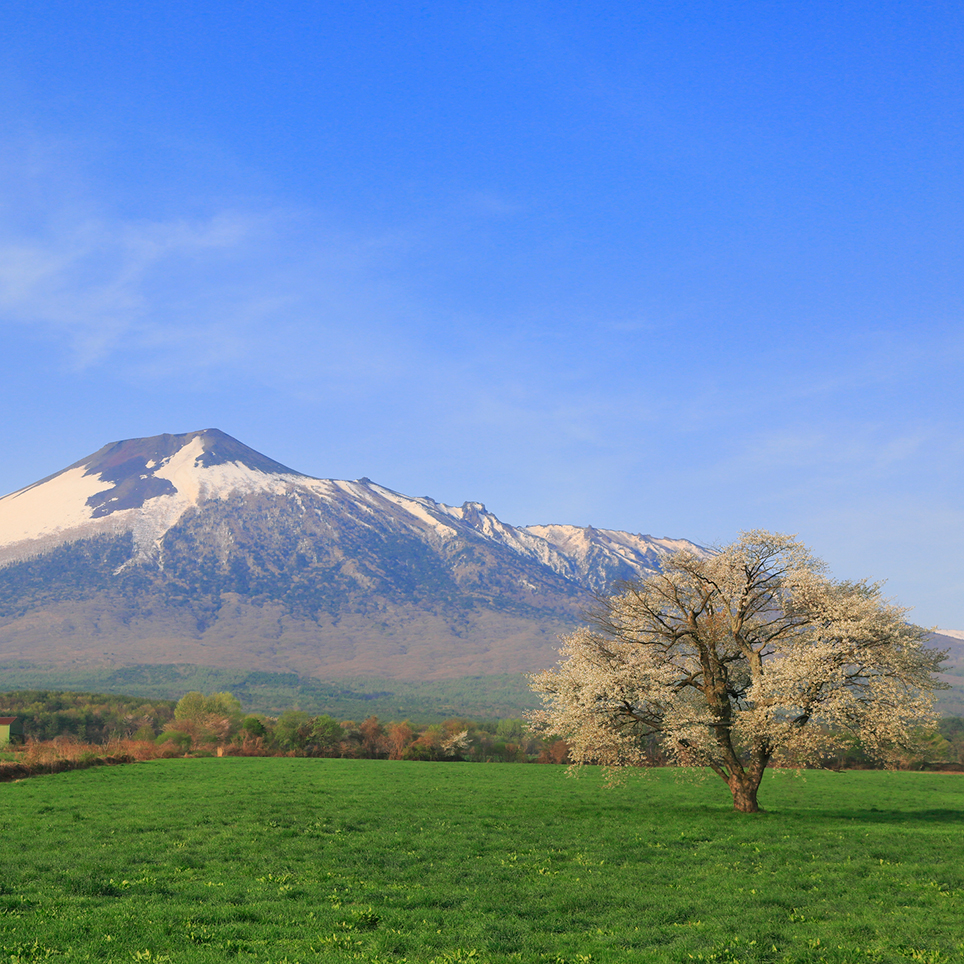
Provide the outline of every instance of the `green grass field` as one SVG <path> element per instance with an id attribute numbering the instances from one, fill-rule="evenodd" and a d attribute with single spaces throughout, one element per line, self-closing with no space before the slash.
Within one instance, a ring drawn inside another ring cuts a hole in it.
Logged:
<path id="1" fill-rule="evenodd" d="M 633 778 L 622 788 L 606 791 L 595 769 L 569 780 L 563 767 L 409 763 L 279 758 L 178 759 L 81 771 L 0 785 L 0 962 L 36 961 L 491 962 L 917 962 L 964 962 L 964 776 L 873 772 L 770 773 L 760 796 L 768 814 L 750 817 L 732 813 L 727 789 L 718 781 L 666 769 Z"/>

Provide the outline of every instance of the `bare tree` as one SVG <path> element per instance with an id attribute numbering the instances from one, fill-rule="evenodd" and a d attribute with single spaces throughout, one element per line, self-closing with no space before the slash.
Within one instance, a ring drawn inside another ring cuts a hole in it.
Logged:
<path id="1" fill-rule="evenodd" d="M 612 767 L 646 764 L 654 737 L 669 757 L 681 764 L 707 766 L 728 784 L 737 811 L 758 812 L 757 794 L 766 766 L 784 756 L 806 763 L 855 736 L 866 751 L 881 758 L 893 747 L 906 745 L 917 728 L 932 723 L 932 691 L 940 686 L 934 675 L 946 653 L 923 647 L 924 630 L 905 621 L 907 611 L 882 598 L 880 584 L 831 581 L 824 565 L 791 537 L 757 530 L 715 554 L 676 553 L 663 564 L 663 571 L 598 600 L 584 627 L 565 638 L 558 666 L 531 678 L 531 686 L 543 699 L 544 709 L 531 718 L 535 729 L 565 738 L 575 763 L 593 762 Z"/>

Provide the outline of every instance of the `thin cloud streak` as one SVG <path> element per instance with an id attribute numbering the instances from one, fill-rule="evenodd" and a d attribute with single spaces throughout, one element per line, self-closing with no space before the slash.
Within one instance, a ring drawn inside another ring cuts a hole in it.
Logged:
<path id="1" fill-rule="evenodd" d="M 8 235 L 0 240 L 0 323 L 24 327 L 57 345 L 71 369 L 93 369 L 123 357 L 137 373 L 158 378 L 192 369 L 229 374 L 234 367 L 284 370 L 286 377 L 351 370 L 353 377 L 383 377 L 391 365 L 384 337 L 375 337 L 385 321 L 386 306 L 366 278 L 375 260 L 368 254 L 359 254 L 336 238 L 303 238 L 311 232 L 283 213 L 258 214 L 226 212 L 193 221 L 127 222 L 100 217 L 28 239 Z M 301 249 L 291 253 L 283 241 L 296 233 Z"/>
<path id="2" fill-rule="evenodd" d="M 205 222 L 139 223 L 110 223 L 104 220 L 85 221 L 49 237 L 28 241 L 7 237 L 0 248 L 0 311 L 6 322 L 46 329 L 57 338 L 66 337 L 73 350 L 73 365 L 87 367 L 139 340 L 161 323 L 163 309 L 150 294 L 172 280 L 176 291 L 178 274 L 188 272 L 200 261 L 242 249 L 254 226 L 237 217 L 219 215 Z"/>

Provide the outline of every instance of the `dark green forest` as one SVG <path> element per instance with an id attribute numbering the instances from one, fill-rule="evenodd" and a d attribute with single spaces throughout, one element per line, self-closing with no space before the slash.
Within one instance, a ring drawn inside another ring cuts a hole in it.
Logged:
<path id="1" fill-rule="evenodd" d="M 382 678 L 358 678 L 326 681 L 290 673 L 222 669 L 191 664 L 147 664 L 117 668 L 97 667 L 75 668 L 11 661 L 0 664 L 0 682 L 5 690 L 65 690 L 122 695 L 135 692 L 150 700 L 178 700 L 186 691 L 231 691 L 249 711 L 276 715 L 293 706 L 314 714 L 327 713 L 340 719 L 361 719 L 373 714 L 383 718 L 408 718 L 420 723 L 439 722 L 458 715 L 487 719 L 521 717 L 539 704 L 522 674 L 504 674 L 431 681 L 405 681 Z"/>

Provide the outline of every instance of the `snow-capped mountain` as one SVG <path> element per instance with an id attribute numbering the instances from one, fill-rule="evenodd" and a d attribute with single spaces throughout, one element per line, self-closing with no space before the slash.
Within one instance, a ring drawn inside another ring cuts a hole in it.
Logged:
<path id="1" fill-rule="evenodd" d="M 164 534 L 189 510 L 204 502 L 239 493 L 266 491 L 282 493 L 286 482 L 308 478 L 265 457 L 216 429 L 180 435 L 167 435 L 112 443 L 60 472 L 0 499 L 0 565 L 34 556 L 63 543 L 102 534 L 132 533 L 139 556 L 154 555 Z"/>
<path id="2" fill-rule="evenodd" d="M 449 506 L 425 497 L 408 497 L 364 478 L 353 482 L 313 478 L 265 457 L 215 428 L 198 432 L 115 442 L 50 477 L 0 499 L 0 565 L 39 555 L 58 545 L 98 535 L 132 533 L 135 553 L 130 562 L 156 561 L 163 569 L 163 538 L 186 514 L 206 504 L 266 495 L 293 499 L 304 512 L 304 497 L 316 503 L 316 513 L 328 506 L 350 511 L 359 521 L 389 518 L 435 544 L 467 537 L 467 529 L 494 544 L 505 546 L 588 588 L 602 592 L 612 581 L 658 569 L 660 557 L 683 548 L 695 548 L 694 543 L 570 525 L 536 525 L 518 528 L 502 522 L 479 502 L 466 502 L 460 507 Z"/>
<path id="3" fill-rule="evenodd" d="M 0 499 L 0 658 L 100 659 L 118 663 L 186 661 L 224 666 L 239 661 L 264 668 L 417 677 L 428 674 L 438 677 L 539 668 L 555 657 L 556 633 L 572 625 L 594 591 L 659 568 L 661 558 L 682 548 L 703 552 L 691 542 L 565 525 L 510 526 L 475 501 L 457 507 L 399 493 L 364 478 L 354 481 L 313 478 L 267 458 L 216 429 L 115 442 L 49 477 Z"/>

